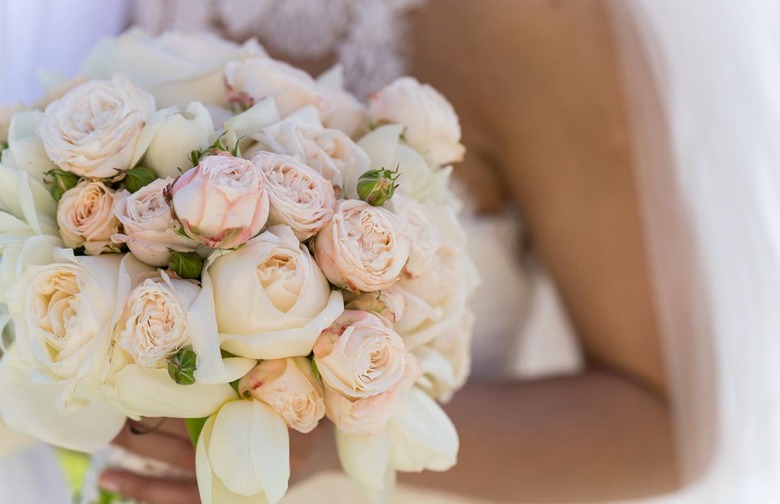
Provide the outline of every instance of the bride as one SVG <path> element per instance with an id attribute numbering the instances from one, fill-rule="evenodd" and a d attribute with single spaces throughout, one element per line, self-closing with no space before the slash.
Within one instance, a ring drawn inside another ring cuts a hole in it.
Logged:
<path id="1" fill-rule="evenodd" d="M 151 30 L 220 28 L 237 39 L 256 34 L 274 55 L 319 72 L 341 58 L 354 90 L 374 89 L 404 70 L 439 88 L 458 109 L 469 154 L 457 171 L 474 209 L 468 228 L 483 281 L 474 345 L 473 380 L 447 407 L 462 437 L 459 464 L 451 472 L 404 477 L 392 501 L 402 503 L 525 501 L 536 502 L 635 500 L 668 493 L 671 502 L 770 503 L 780 498 L 780 438 L 777 401 L 780 323 L 771 311 L 780 295 L 778 227 L 780 181 L 773 171 L 780 162 L 780 109 L 771 91 L 780 88 L 780 8 L 760 0 L 743 1 L 737 10 L 726 0 L 542 0 L 316 1 L 299 0 L 163 2 L 148 0 L 137 3 L 137 21 Z M 293 445 L 299 481 L 284 502 L 360 502 L 355 489 L 331 469 L 325 432 L 321 443 Z M 197 500 L 194 482 L 152 479 L 116 469 L 103 474 L 101 485 L 144 501 L 175 504 Z M 131 451 L 186 467 L 193 463 L 191 447 L 172 422 L 156 433 L 138 437 L 124 431 L 117 442 Z"/>

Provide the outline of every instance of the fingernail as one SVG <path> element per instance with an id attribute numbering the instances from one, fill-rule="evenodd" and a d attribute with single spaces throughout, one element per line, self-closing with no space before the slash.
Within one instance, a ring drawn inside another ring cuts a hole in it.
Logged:
<path id="1" fill-rule="evenodd" d="M 118 484 L 109 476 L 104 475 L 100 477 L 98 484 L 99 488 L 110 492 L 119 493 L 120 489 Z"/>

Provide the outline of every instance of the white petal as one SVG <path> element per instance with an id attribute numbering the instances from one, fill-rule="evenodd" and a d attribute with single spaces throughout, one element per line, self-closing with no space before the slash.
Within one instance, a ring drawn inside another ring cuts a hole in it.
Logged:
<path id="1" fill-rule="evenodd" d="M 287 428 L 282 418 L 269 406 L 257 401 L 248 401 L 240 400 L 225 405 L 217 415 L 214 425 L 208 449 L 208 455 L 214 474 L 219 477 L 228 489 L 240 495 L 250 496 L 264 492 L 271 503 L 277 503 L 286 492 L 289 478 L 289 440 Z"/>
<path id="2" fill-rule="evenodd" d="M 233 117 L 226 121 L 223 126 L 226 131 L 233 131 L 238 137 L 251 135 L 260 131 L 265 127 L 280 121 L 280 116 L 273 98 L 268 98 L 259 102 L 244 112 Z"/>
<path id="3" fill-rule="evenodd" d="M 374 435 L 360 434 L 349 434 L 336 430 L 336 438 L 338 453 L 342 468 L 350 477 L 358 483 L 365 493 L 372 494 L 379 494 L 385 491 L 388 471 L 392 469 L 389 465 L 390 456 L 387 435 L 383 433 Z"/>
<path id="4" fill-rule="evenodd" d="M 236 393 L 229 384 L 215 385 L 205 385 L 197 383 L 189 385 L 178 385 L 169 377 L 167 369 L 153 369 L 134 364 L 126 367 L 114 377 L 115 396 L 114 400 L 119 408 L 131 416 L 183 418 L 201 418 L 210 416 L 228 401 L 237 399 Z"/>
<path id="5" fill-rule="evenodd" d="M 410 391 L 402 411 L 390 421 L 387 432 L 391 456 L 391 464 L 398 470 L 408 472 L 419 472 L 426 469 L 437 471 L 446 471 L 456 464 L 459 445 L 459 439 L 454 426 L 440 406 L 422 390 L 415 388 Z"/>
<path id="6" fill-rule="evenodd" d="M 13 429 L 54 445 L 85 452 L 92 452 L 105 446 L 118 434 L 127 419 L 107 403 L 96 402 L 62 416 L 55 408 L 64 386 L 56 384 L 33 383 L 30 373 L 16 357 L 16 353 L 13 349 L 0 360 L 0 412 L 5 423 Z"/>

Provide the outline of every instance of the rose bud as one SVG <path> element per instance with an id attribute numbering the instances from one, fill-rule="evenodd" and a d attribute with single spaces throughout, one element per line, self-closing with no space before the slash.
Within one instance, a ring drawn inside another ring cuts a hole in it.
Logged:
<path id="1" fill-rule="evenodd" d="M 272 407 L 285 421 L 288 427 L 303 433 L 311 432 L 325 413 L 322 387 L 317 381 L 313 373 L 311 361 L 303 357 L 268 360 L 262 361 L 247 375 L 239 381 L 239 392 L 242 397 L 260 400 Z"/>
<path id="2" fill-rule="evenodd" d="M 322 332 L 313 349 L 314 358 L 325 385 L 347 397 L 357 399 L 379 394 L 389 389 L 401 379 L 406 363 L 406 354 L 404 342 L 399 335 L 385 324 L 382 319 L 368 312 L 347 310 L 329 328 Z"/>
<path id="3" fill-rule="evenodd" d="M 233 156 L 226 152 L 203 158 L 195 168 L 185 173 L 172 184 L 169 194 L 174 215 L 188 236 L 209 248 L 232 249 L 244 244 L 260 232 L 266 223 L 269 213 L 269 201 L 264 182 L 262 171 L 250 161 Z"/>
<path id="4" fill-rule="evenodd" d="M 115 197 L 115 192 L 100 181 L 91 182 L 83 181 L 75 187 L 65 192 L 59 203 L 57 213 L 57 221 L 62 239 L 67 247 L 72 248 L 84 247 L 87 255 L 96 255 L 106 252 L 119 252 L 120 246 L 112 241 L 112 236 L 119 232 L 121 224 L 113 212 Z"/>
<path id="5" fill-rule="evenodd" d="M 372 170 L 368 171 L 360 176 L 357 185 L 357 189 L 358 195 L 361 199 L 374 206 L 380 206 L 392 198 L 395 190 L 398 186 L 395 182 L 400 175 L 397 171 L 392 171 L 384 169 Z"/>

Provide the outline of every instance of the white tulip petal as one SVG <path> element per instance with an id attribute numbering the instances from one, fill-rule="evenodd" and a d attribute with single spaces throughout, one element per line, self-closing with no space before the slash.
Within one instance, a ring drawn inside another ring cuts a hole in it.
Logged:
<path id="1" fill-rule="evenodd" d="M 420 389 L 415 388 L 410 391 L 402 411 L 389 422 L 387 434 L 389 442 L 392 466 L 398 470 L 408 472 L 419 472 L 424 470 L 445 471 L 456 465 L 459 441 L 454 425 L 446 414 L 436 402 Z"/>
<path id="2" fill-rule="evenodd" d="M 83 452 L 93 452 L 105 446 L 119 433 L 127 418 L 107 403 L 94 402 L 83 408 L 74 410 L 64 415 L 58 412 L 56 406 L 64 387 L 58 384 L 46 384 L 36 383 L 31 380 L 30 371 L 19 361 L 15 350 L 11 349 L 0 361 L 0 413 L 5 423 L 13 429 L 54 445 Z"/>
<path id="3" fill-rule="evenodd" d="M 336 430 L 336 440 L 339 459 L 342 467 L 347 474 L 361 486 L 365 493 L 380 494 L 385 490 L 388 472 L 393 469 L 389 466 L 390 454 L 387 435 L 383 433 L 373 435 L 363 434 L 349 434 Z"/>
<path id="4" fill-rule="evenodd" d="M 245 401 L 241 400 L 226 404 L 217 415 L 208 448 L 208 454 L 213 472 L 230 491 L 249 497 L 264 491 L 270 503 L 277 503 L 286 492 L 289 478 L 289 436 L 284 420 L 270 407 L 258 401 Z"/>
<path id="5" fill-rule="evenodd" d="M 391 164 L 395 157 L 401 140 L 401 136 L 403 132 L 403 126 L 395 124 L 390 124 L 376 128 L 358 141 L 358 145 L 368 154 L 372 162 L 370 169 L 379 169 L 383 167 L 389 167 L 396 168 Z"/>
<path id="6" fill-rule="evenodd" d="M 211 415 L 227 402 L 237 398 L 235 391 L 229 384 L 215 385 L 205 385 L 197 383 L 189 385 L 177 385 L 169 375 L 167 369 L 155 369 L 133 364 L 126 367 L 114 376 L 113 383 L 115 396 L 113 399 L 118 407 L 129 416 L 138 417 L 203 418 Z"/>
<path id="7" fill-rule="evenodd" d="M 257 103 L 247 110 L 227 120 L 223 125 L 225 131 L 233 131 L 237 137 L 248 136 L 256 133 L 260 131 L 264 128 L 280 121 L 280 116 L 274 99 L 271 97 Z"/>

